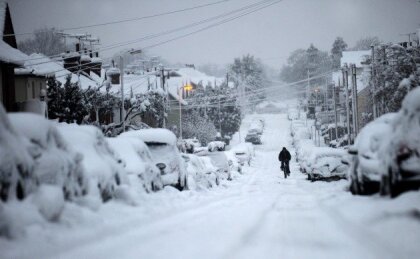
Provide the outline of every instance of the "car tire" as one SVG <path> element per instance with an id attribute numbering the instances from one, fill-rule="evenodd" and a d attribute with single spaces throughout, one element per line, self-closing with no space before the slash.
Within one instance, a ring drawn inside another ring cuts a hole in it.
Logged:
<path id="1" fill-rule="evenodd" d="M 381 177 L 380 188 L 380 194 L 381 196 L 385 196 L 390 195 L 390 184 L 389 177 L 388 175 L 384 175 Z"/>

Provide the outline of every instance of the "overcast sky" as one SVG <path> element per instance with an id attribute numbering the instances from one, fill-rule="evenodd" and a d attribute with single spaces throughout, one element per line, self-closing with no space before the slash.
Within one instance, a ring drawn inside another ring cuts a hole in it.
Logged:
<path id="1" fill-rule="evenodd" d="M 202 64 L 207 63 L 225 64 L 231 62 L 233 58 L 248 53 L 255 55 L 271 66 L 279 69 L 291 51 L 300 48 L 306 48 L 312 43 L 320 49 L 329 50 L 336 36 L 342 36 L 351 47 L 360 37 L 377 36 L 385 42 L 398 42 L 408 39 L 400 34 L 416 31 L 420 26 L 420 0 L 283 0 L 282 2 L 239 19 L 191 36 L 151 49 L 152 53 L 173 62 Z M 216 0 L 46 0 L 9 0 L 15 33 L 22 33 L 45 27 L 64 28 L 144 16 L 218 1 Z M 146 35 L 178 27 L 227 12 L 260 1 L 258 0 L 230 0 L 223 3 L 196 10 L 151 19 L 72 31 L 73 32 L 87 32 L 98 36 L 104 46 L 140 38 Z M 135 43 L 124 48 L 140 48 L 183 34 L 179 32 L 166 37 Z M 106 58 L 118 49 L 100 53 Z"/>

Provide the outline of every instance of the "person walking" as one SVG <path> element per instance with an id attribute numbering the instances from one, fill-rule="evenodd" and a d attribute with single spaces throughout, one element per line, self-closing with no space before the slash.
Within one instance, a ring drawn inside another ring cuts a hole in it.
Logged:
<path id="1" fill-rule="evenodd" d="M 285 178 L 287 178 L 287 176 L 290 176 L 289 162 L 291 159 L 291 155 L 289 151 L 284 147 L 283 148 L 279 154 L 278 158 L 281 163 L 281 169 L 284 173 Z"/>

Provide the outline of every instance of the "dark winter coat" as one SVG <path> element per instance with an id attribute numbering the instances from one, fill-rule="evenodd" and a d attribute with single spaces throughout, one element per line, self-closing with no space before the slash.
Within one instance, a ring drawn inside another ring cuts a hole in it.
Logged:
<path id="1" fill-rule="evenodd" d="M 291 159 L 291 155 L 287 149 L 286 148 L 282 148 L 284 149 L 280 152 L 278 157 L 279 161 L 286 162 L 286 161 L 290 161 Z"/>

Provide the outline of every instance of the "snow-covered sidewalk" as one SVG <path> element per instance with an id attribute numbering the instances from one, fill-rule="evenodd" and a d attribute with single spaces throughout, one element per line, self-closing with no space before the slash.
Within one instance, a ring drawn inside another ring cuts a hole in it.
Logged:
<path id="1" fill-rule="evenodd" d="M 98 213 L 91 212 L 87 209 L 79 210 L 66 209 L 65 217 L 55 226 L 35 227 L 28 232 L 27 238 L 11 241 L 0 239 L 1 258 L 188 258 L 374 258 L 408 258 L 420 255 L 420 217 L 419 194 L 415 192 L 407 193 L 394 200 L 377 197 L 355 197 L 345 190 L 347 184 L 345 180 L 329 183 L 320 182 L 312 183 L 305 180 L 306 176 L 300 173 L 297 163 L 291 163 L 291 178 L 284 179 L 277 158 L 278 153 L 283 146 L 290 148 L 290 124 L 285 114 L 273 115 L 258 115 L 266 120 L 266 128 L 262 137 L 263 145 L 256 147 L 256 156 L 241 178 L 206 192 L 179 192 L 171 188 L 146 196 L 139 207 L 131 207 L 112 201 L 102 206 Z M 72 211 L 83 214 L 72 215 Z"/>

